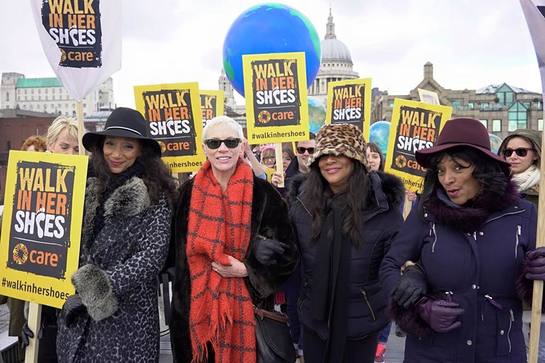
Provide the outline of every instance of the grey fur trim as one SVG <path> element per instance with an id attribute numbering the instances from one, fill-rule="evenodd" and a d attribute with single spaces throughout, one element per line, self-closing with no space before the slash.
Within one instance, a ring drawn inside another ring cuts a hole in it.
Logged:
<path id="1" fill-rule="evenodd" d="M 93 177 L 92 178 L 88 178 L 85 193 L 85 212 L 83 220 L 82 241 L 82 246 L 86 246 L 92 236 L 94 223 L 94 219 L 96 215 L 96 212 L 99 206 L 98 197 L 98 179 Z"/>
<path id="2" fill-rule="evenodd" d="M 128 217 L 137 215 L 150 206 L 151 203 L 147 187 L 142 179 L 137 177 L 132 177 L 123 185 L 116 189 L 104 204 L 104 216 L 121 217 Z"/>
<path id="3" fill-rule="evenodd" d="M 113 293 L 111 284 L 108 275 L 101 269 L 91 264 L 87 264 L 76 271 L 72 277 L 72 282 L 83 303 L 87 308 L 89 314 L 93 320 L 98 321 L 110 317 L 117 311 L 118 307 L 117 299 Z"/>

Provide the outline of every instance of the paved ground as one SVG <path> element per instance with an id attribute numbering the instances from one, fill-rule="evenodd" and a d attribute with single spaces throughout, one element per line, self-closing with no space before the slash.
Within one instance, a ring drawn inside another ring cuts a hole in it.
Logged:
<path id="1" fill-rule="evenodd" d="M 386 355 L 386 363 L 402 363 L 405 339 L 395 336 L 395 327 L 392 327 L 391 332 L 387 346 Z M 9 317 L 9 312 L 6 305 L 0 305 L 0 351 L 2 350 L 16 340 L 15 338 L 7 336 L 8 323 Z M 172 362 L 172 358 L 170 346 L 170 341 L 168 331 L 161 321 L 161 328 L 162 332 L 160 342 L 160 362 L 163 363 Z M 545 363 L 545 324 L 542 324 L 541 338 L 543 343 L 540 346 L 540 363 Z M 529 312 L 525 312 L 525 320 L 529 321 Z"/>

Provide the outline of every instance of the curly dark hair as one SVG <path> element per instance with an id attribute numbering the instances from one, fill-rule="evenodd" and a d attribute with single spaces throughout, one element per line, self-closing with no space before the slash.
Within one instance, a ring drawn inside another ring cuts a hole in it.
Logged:
<path id="1" fill-rule="evenodd" d="M 437 167 L 439 163 L 446 155 L 454 159 L 458 159 L 475 166 L 473 176 L 477 181 L 480 187 L 479 192 L 474 200 L 468 203 L 473 203 L 483 196 L 500 198 L 504 196 L 510 181 L 509 172 L 509 167 L 484 155 L 486 154 L 469 147 L 461 146 L 452 148 L 436 154 L 432 156 L 429 163 L 430 167 L 426 171 L 424 182 L 424 190 L 418 205 L 419 211 L 423 214 L 424 205 L 430 200 L 435 198 L 437 190 L 442 188 L 438 178 L 438 171 Z"/>
<path id="2" fill-rule="evenodd" d="M 171 204 L 174 200 L 176 191 L 176 184 L 175 180 L 171 175 L 169 169 L 148 143 L 139 141 L 141 148 L 141 155 L 136 159 L 143 167 L 143 174 L 140 176 L 146 185 L 152 203 L 157 203 L 163 193 L 164 193 Z M 101 184 L 106 184 L 111 180 L 112 176 L 103 154 L 103 146 L 105 138 L 103 136 L 93 148 L 92 159 L 92 163 L 95 174 L 102 182 Z M 99 186 L 99 192 L 101 192 L 101 186 Z"/>
<path id="3" fill-rule="evenodd" d="M 354 168 L 352 174 L 349 179 L 346 192 L 348 196 L 348 207 L 350 212 L 343 225 L 343 230 L 347 235 L 351 237 L 352 243 L 357 246 L 361 243 L 363 234 L 359 229 L 362 219 L 362 212 L 367 206 L 367 197 L 369 190 L 369 182 L 366 168 L 359 162 L 351 159 Z M 333 196 L 333 192 L 330 188 L 328 183 L 322 175 L 318 166 L 319 162 L 317 161 L 310 166 L 310 171 L 302 185 L 302 201 L 312 215 L 312 239 L 317 240 L 320 234 L 322 224 L 324 220 L 327 200 Z"/>

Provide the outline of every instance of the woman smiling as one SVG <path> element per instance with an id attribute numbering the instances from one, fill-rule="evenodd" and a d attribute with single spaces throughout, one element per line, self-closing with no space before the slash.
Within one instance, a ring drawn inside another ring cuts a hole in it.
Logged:
<path id="1" fill-rule="evenodd" d="M 357 362 L 370 363 L 374 361 L 378 334 L 388 322 L 386 314 L 387 297 L 378 278 L 379 265 L 402 221 L 399 205 L 403 197 L 403 188 L 398 178 L 379 172 L 368 172 L 366 168 L 365 142 L 357 126 L 346 124 L 336 124 L 323 126 L 316 138 L 316 146 L 310 162 L 310 171 L 301 184 L 293 183 L 295 199 L 291 204 L 290 215 L 297 232 L 301 257 L 302 286 L 300 287 L 299 318 L 303 326 L 303 339 L 305 362 Z"/>
<path id="2" fill-rule="evenodd" d="M 417 207 L 412 210 L 385 258 L 381 270 L 381 276 L 387 291 L 392 292 L 391 304 L 396 321 L 407 333 L 404 362 L 412 363 L 450 362 L 455 363 L 526 362 L 526 351 L 522 327 L 522 300 L 528 297 L 528 287 L 533 280 L 545 280 L 545 248 L 535 249 L 537 215 L 534 205 L 520 198 L 515 186 L 510 179 L 510 165 L 504 159 L 491 152 L 488 131 L 477 119 L 457 118 L 448 121 L 439 135 L 436 145 L 416 152 L 416 161 L 426 169 L 424 190 Z"/>

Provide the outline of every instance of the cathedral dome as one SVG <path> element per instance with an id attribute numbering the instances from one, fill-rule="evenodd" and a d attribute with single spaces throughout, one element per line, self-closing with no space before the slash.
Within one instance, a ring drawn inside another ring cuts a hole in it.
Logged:
<path id="1" fill-rule="evenodd" d="M 335 38 L 326 39 L 321 41 L 321 47 L 322 51 L 321 58 L 322 62 L 331 61 L 340 62 L 344 62 L 348 63 L 353 64 L 350 52 L 347 46 L 341 41 Z"/>
<path id="2" fill-rule="evenodd" d="M 336 38 L 335 29 L 335 25 L 333 21 L 333 17 L 330 10 L 326 31 L 325 39 L 321 41 L 321 52 L 322 50 L 321 59 L 321 63 L 330 62 L 336 62 L 347 63 L 352 66 L 353 64 L 350 52 L 347 46 L 341 41 Z"/>

